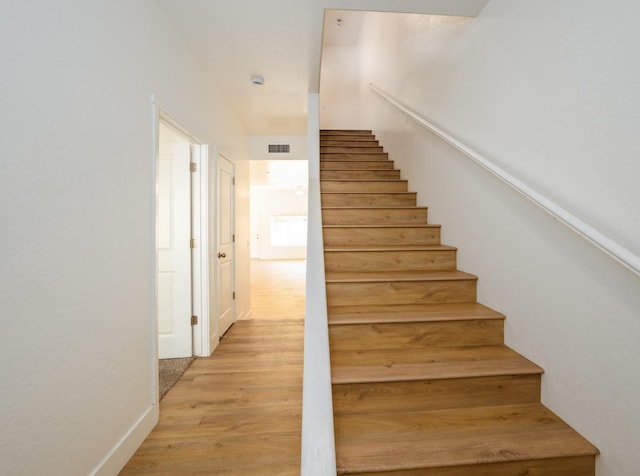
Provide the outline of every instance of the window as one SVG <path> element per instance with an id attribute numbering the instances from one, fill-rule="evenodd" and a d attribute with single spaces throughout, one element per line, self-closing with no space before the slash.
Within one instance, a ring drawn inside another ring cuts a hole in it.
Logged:
<path id="1" fill-rule="evenodd" d="M 307 238 L 307 216 L 295 215 L 279 215 L 271 217 L 270 229 L 271 241 L 271 246 L 306 246 Z"/>

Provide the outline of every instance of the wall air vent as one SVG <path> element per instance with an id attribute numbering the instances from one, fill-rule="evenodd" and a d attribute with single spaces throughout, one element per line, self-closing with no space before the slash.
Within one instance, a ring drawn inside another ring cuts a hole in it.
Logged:
<path id="1" fill-rule="evenodd" d="M 290 144 L 269 144 L 268 147 L 268 152 L 271 153 L 290 153 Z"/>

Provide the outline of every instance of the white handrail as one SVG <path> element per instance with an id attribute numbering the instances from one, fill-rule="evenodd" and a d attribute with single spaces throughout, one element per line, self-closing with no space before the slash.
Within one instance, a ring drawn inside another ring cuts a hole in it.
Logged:
<path id="1" fill-rule="evenodd" d="M 556 219 L 577 233 L 589 242 L 634 273 L 640 277 L 640 257 L 578 218 L 525 184 L 481 155 L 453 137 L 375 86 L 370 83 L 369 87 L 377 94 L 402 112 L 449 144 L 535 204 Z"/>

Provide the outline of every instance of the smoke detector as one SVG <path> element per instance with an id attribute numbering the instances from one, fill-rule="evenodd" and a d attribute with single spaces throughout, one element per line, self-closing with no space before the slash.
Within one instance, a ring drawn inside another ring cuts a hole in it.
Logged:
<path id="1" fill-rule="evenodd" d="M 260 75 L 252 75 L 251 78 L 251 82 L 253 85 L 257 85 L 260 86 L 264 84 L 264 77 Z"/>

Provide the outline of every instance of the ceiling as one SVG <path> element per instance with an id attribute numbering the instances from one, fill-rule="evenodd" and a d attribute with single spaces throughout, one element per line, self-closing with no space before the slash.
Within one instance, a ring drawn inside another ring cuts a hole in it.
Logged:
<path id="1" fill-rule="evenodd" d="M 250 135 L 306 135 L 307 94 L 318 92 L 322 44 L 348 46 L 357 44 L 362 16 L 348 11 L 388 11 L 475 16 L 489 0 L 209 0 L 157 0 L 167 14 L 177 30 L 206 68 L 216 86 L 222 91 Z M 250 78 L 256 74 L 264 76 L 264 86 L 252 85 Z M 327 21 L 322 35 L 326 10 L 346 10 L 327 13 Z M 343 17 L 342 27 L 337 26 L 335 17 Z"/>

